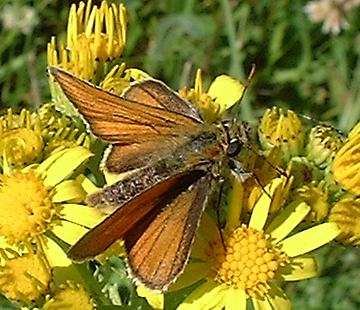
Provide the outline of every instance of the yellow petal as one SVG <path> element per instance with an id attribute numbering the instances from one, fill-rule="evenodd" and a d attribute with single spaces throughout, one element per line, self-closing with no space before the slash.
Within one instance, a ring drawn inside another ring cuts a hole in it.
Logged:
<path id="1" fill-rule="evenodd" d="M 93 227 L 102 221 L 106 216 L 106 214 L 102 213 L 99 209 L 78 204 L 63 204 L 63 208 L 61 212 L 63 218 L 72 222 L 88 227 Z"/>
<path id="2" fill-rule="evenodd" d="M 225 310 L 246 310 L 246 302 L 247 298 L 245 290 L 238 289 L 232 288 L 228 288 L 226 291 L 224 299 L 225 299 Z"/>
<path id="3" fill-rule="evenodd" d="M 185 287 L 187 287 L 197 282 L 202 279 L 204 279 L 209 272 L 210 268 L 210 264 L 203 262 L 192 262 L 190 261 L 186 267 L 183 274 L 170 286 L 169 291 L 174 291 L 179 290 Z"/>
<path id="4" fill-rule="evenodd" d="M 5 150 L 4 150 L 3 154 L 1 154 L 3 158 L 2 168 L 4 176 L 5 175 L 10 175 L 11 173 L 11 166 L 8 161 Z"/>
<path id="5" fill-rule="evenodd" d="M 44 251 L 49 263 L 51 267 L 66 267 L 72 264 L 71 260 L 68 258 L 66 254 L 56 242 L 49 238 L 47 238 L 47 242 L 45 246 L 44 247 Z"/>
<path id="6" fill-rule="evenodd" d="M 282 278 L 286 281 L 295 281 L 312 278 L 317 276 L 318 272 L 317 268 L 316 261 L 312 255 L 302 255 L 291 260 L 291 264 L 288 264 L 281 272 Z"/>
<path id="7" fill-rule="evenodd" d="M 52 187 L 59 183 L 65 179 L 74 172 L 74 170 L 80 166 L 83 162 L 93 155 L 89 150 L 83 147 L 79 146 L 66 150 L 61 157 L 57 158 L 48 168 L 46 172 L 46 176 L 44 180 L 44 185 L 47 186 Z"/>
<path id="8" fill-rule="evenodd" d="M 104 177 L 107 185 L 110 185 L 115 183 L 119 181 L 125 177 L 128 173 L 129 172 L 121 173 L 122 174 L 112 173 L 110 172 L 105 169 L 104 170 Z"/>
<path id="9" fill-rule="evenodd" d="M 266 230 L 266 232 L 271 234 L 273 244 L 275 244 L 283 239 L 302 221 L 311 209 L 305 202 L 295 201 L 289 205 L 282 210 L 271 223 Z"/>
<path id="10" fill-rule="evenodd" d="M 244 189 L 242 183 L 238 177 L 236 177 L 232 176 L 232 189 L 230 195 L 227 215 L 226 224 L 225 230 L 230 231 L 234 230 L 235 229 L 239 226 L 240 226 L 240 217 L 242 206 L 243 197 L 244 193 Z"/>
<path id="11" fill-rule="evenodd" d="M 191 258 L 202 261 L 206 261 L 208 258 L 207 254 L 206 256 L 206 251 L 209 247 L 209 245 L 207 241 L 200 237 L 202 236 L 198 235 L 197 235 L 193 246 L 191 252 Z"/>
<path id="12" fill-rule="evenodd" d="M 62 240 L 72 245 L 73 244 L 80 239 L 81 236 L 85 234 L 88 230 L 85 227 L 77 225 L 73 223 L 62 221 L 60 225 L 55 226 L 52 230 L 53 233 Z"/>
<path id="13" fill-rule="evenodd" d="M 85 192 L 77 181 L 73 180 L 68 180 L 62 182 L 55 187 L 54 192 L 55 192 L 53 196 L 52 197 L 52 201 L 56 203 L 60 202 L 69 201 L 83 201 L 85 198 L 86 194 Z"/>
<path id="14" fill-rule="evenodd" d="M 138 81 L 146 79 L 152 78 L 149 74 L 144 71 L 141 70 L 136 68 L 132 68 L 125 70 L 125 74 L 128 75 L 135 80 Z"/>
<path id="15" fill-rule="evenodd" d="M 273 284 L 269 284 L 271 288 L 268 294 L 266 295 L 271 305 L 273 310 L 291 310 L 292 306 L 290 301 L 286 294 L 277 286 Z"/>
<path id="16" fill-rule="evenodd" d="M 43 175 L 50 166 L 68 150 L 66 149 L 62 149 L 64 150 L 57 151 L 55 152 L 50 156 L 42 162 L 39 165 L 36 170 L 40 175 Z"/>
<path id="17" fill-rule="evenodd" d="M 220 108 L 220 111 L 224 111 L 233 106 L 236 102 L 240 100 L 244 93 L 245 87 L 241 82 L 226 75 L 219 75 L 212 83 L 208 91 L 208 95 L 216 101 Z"/>
<path id="18" fill-rule="evenodd" d="M 205 261 L 209 258 L 208 257 L 205 252 L 209 245 L 209 241 L 214 241 L 219 238 L 219 229 L 209 215 L 205 212 L 202 217 L 200 224 L 194 244 L 192 249 L 191 256 L 192 258 L 196 258 Z"/>
<path id="19" fill-rule="evenodd" d="M 263 192 L 259 199 L 256 203 L 253 210 L 249 223 L 249 227 L 259 230 L 263 230 L 266 222 L 273 195 L 278 187 L 282 185 L 283 179 L 279 178 L 272 180 L 272 182 L 265 187 L 265 192 Z"/>
<path id="20" fill-rule="evenodd" d="M 87 194 L 91 194 L 99 190 L 101 188 L 96 187 L 87 177 L 81 174 L 76 179 L 81 185 L 81 186 Z"/>
<path id="21" fill-rule="evenodd" d="M 304 254 L 316 249 L 329 242 L 339 235 L 340 231 L 338 227 L 335 223 L 324 223 L 296 234 L 280 242 L 279 244 L 281 248 L 289 257 L 293 257 Z"/>
<path id="22" fill-rule="evenodd" d="M 224 291 L 216 282 L 212 281 L 207 281 L 198 287 L 188 296 L 186 298 L 179 306 L 176 310 L 190 310 L 207 309 L 211 309 L 211 306 L 216 305 L 220 299 L 221 300 L 224 295 Z"/>
<path id="23" fill-rule="evenodd" d="M 263 298 L 256 297 L 252 298 L 252 302 L 254 306 L 255 310 L 288 310 L 292 309 L 290 301 L 286 295 L 280 288 L 275 285 L 270 284 L 271 289 L 270 290 Z"/>
<path id="24" fill-rule="evenodd" d="M 255 310 L 273 310 L 273 309 L 270 303 L 267 298 L 262 298 L 262 299 L 255 297 L 252 298 L 252 303 L 254 307 Z"/>
<path id="25" fill-rule="evenodd" d="M 141 297 L 144 297 L 154 310 L 162 310 L 164 307 L 164 295 L 161 293 L 156 293 L 153 291 L 143 286 L 138 286 L 136 292 L 137 290 L 137 294 Z"/>

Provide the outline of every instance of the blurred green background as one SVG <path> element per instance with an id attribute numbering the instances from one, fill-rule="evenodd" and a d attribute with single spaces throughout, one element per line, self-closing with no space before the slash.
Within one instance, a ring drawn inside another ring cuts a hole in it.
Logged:
<path id="1" fill-rule="evenodd" d="M 256 64 L 256 74 L 245 100 L 240 107 L 240 118 L 255 122 L 265 109 L 275 105 L 291 109 L 320 121 L 330 123 L 346 133 L 360 118 L 360 7 L 354 7 L 343 12 L 349 26 L 337 35 L 323 33 L 321 23 L 313 23 L 305 12 L 305 6 L 311 1 L 293 0 L 264 1 L 212 0 L 199 1 L 189 0 L 148 1 L 130 0 L 124 2 L 128 10 L 129 28 L 125 52 L 122 59 L 131 67 L 139 67 L 176 89 L 185 85 L 192 85 L 196 69 L 201 68 L 207 85 L 218 74 L 226 73 L 244 80 L 252 65 Z M 57 0 L 40 0 L 36 1 L 16 0 L 12 1 L 0 1 L 0 86 L 1 92 L 0 109 L 23 107 L 33 109 L 50 98 L 46 72 L 46 46 L 52 34 L 64 39 L 69 8 L 72 2 Z M 348 249 L 338 246 L 324 248 L 318 253 L 322 274 L 320 278 L 288 285 L 287 291 L 293 300 L 295 309 L 360 309 L 360 249 Z M 336 0 L 321 0 L 331 4 Z M 350 0 L 343 3 L 355 2 Z"/>
<path id="2" fill-rule="evenodd" d="M 310 1 L 292 0 L 266 1 L 210 0 L 201 1 L 187 0 L 149 1 L 127 0 L 126 4 L 129 17 L 128 39 L 123 59 L 131 66 L 138 66 L 177 89 L 182 85 L 192 85 L 196 68 L 202 68 L 207 82 L 218 74 L 227 73 L 237 78 L 244 79 L 252 64 L 256 65 L 256 74 L 251 88 L 241 109 L 243 119 L 254 120 L 262 113 L 263 109 L 276 105 L 292 108 L 296 111 L 322 121 L 329 121 L 341 130 L 347 131 L 360 117 L 360 64 L 359 60 L 360 46 L 360 10 L 356 7 L 345 12 L 349 27 L 337 35 L 323 34 L 321 23 L 313 24 L 303 9 Z M 0 2 L 1 37 L 0 52 L 1 107 L 18 106 L 34 107 L 49 99 L 49 91 L 46 78 L 46 45 L 52 34 L 65 39 L 66 20 L 71 1 L 43 0 L 38 1 L 17 0 Z M 321 0 L 330 3 L 339 0 Z M 357 0 L 347 0 L 348 4 Z"/>

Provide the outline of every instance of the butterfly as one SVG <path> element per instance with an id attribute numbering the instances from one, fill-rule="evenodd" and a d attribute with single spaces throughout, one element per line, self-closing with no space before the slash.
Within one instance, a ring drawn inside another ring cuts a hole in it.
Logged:
<path id="1" fill-rule="evenodd" d="M 120 174 L 127 172 L 122 179 L 88 196 L 86 200 L 88 205 L 96 207 L 109 207 L 115 210 L 99 224 L 91 229 L 76 243 L 69 249 L 68 256 L 75 261 L 82 261 L 93 258 L 104 251 L 116 241 L 123 238 L 127 254 L 127 259 L 131 274 L 144 285 L 153 290 L 166 291 L 182 272 L 189 258 L 195 235 L 212 189 L 216 183 L 220 181 L 226 169 L 230 169 L 240 176 L 246 174 L 237 157 L 241 150 L 249 144 L 249 128 L 244 122 L 222 121 L 211 123 L 204 121 L 197 109 L 160 81 L 149 79 L 134 83 L 120 96 L 105 91 L 59 68 L 50 67 L 49 71 L 73 105 L 88 123 L 93 134 L 100 139 L 109 143 L 104 160 L 104 169 L 111 173 Z"/>

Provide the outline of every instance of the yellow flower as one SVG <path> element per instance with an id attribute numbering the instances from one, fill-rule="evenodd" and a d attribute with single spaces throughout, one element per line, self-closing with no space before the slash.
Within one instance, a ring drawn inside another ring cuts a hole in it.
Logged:
<path id="1" fill-rule="evenodd" d="M 346 142 L 336 154 L 332 164 L 331 170 L 335 181 L 340 184 L 340 186 L 355 195 L 360 195 L 360 174 L 358 173 L 360 166 L 360 127 L 360 123 L 358 123 L 349 134 Z"/>
<path id="2" fill-rule="evenodd" d="M 19 256 L 17 253 L 11 252 L 13 258 L 6 257 L 6 251 L 2 251 L 2 255 L 5 260 L 5 265 L 0 267 L 0 290 L 8 299 L 19 300 L 28 304 L 38 299 L 46 294 L 49 290 L 49 286 L 51 279 L 51 272 L 46 259 L 41 253 L 36 254 L 32 253 L 27 253 Z"/>
<path id="3" fill-rule="evenodd" d="M 118 5 L 113 4 L 109 5 L 106 1 L 102 1 L 100 7 L 93 6 L 91 0 L 89 0 L 86 5 L 81 1 L 77 8 L 74 3 L 71 7 L 68 20 L 67 40 L 66 47 L 61 41 L 57 50 L 55 37 L 51 37 L 51 41 L 48 45 L 48 64 L 54 66 L 60 66 L 80 77 L 89 80 L 94 78 L 96 74 L 102 73 L 105 64 L 121 56 L 126 40 L 126 28 L 127 21 L 125 8 L 122 4 Z"/>
<path id="4" fill-rule="evenodd" d="M 304 129 L 302 123 L 293 111 L 289 110 L 285 113 L 281 108 L 273 107 L 272 109 L 268 109 L 264 114 L 258 129 L 260 142 L 265 149 L 270 149 L 276 146 L 280 146 L 282 151 L 283 159 L 287 161 L 290 157 L 295 156 L 300 154 L 303 148 L 304 142 Z"/>
<path id="5" fill-rule="evenodd" d="M 209 122 L 212 122 L 221 117 L 223 113 L 241 99 L 245 90 L 245 86 L 239 81 L 232 78 L 226 75 L 221 75 L 215 78 L 215 79 L 211 84 L 207 92 L 203 92 L 203 85 L 200 68 L 198 69 L 196 75 L 194 88 L 188 89 L 184 88 L 179 91 L 180 96 L 191 102 L 200 109 L 200 112 L 203 118 Z"/>
<path id="6" fill-rule="evenodd" d="M 291 309 L 290 301 L 280 287 L 281 281 L 294 281 L 314 277 L 317 273 L 315 260 L 307 253 L 325 244 L 336 237 L 339 233 L 338 227 L 332 223 L 326 223 L 289 235 L 309 213 L 311 208 L 304 202 L 294 201 L 281 210 L 271 221 L 267 220 L 274 195 L 279 187 L 284 187 L 285 178 L 279 178 L 274 180 L 264 188 L 267 193 L 263 193 L 253 209 L 251 216 L 247 224 L 241 224 L 239 220 L 241 207 L 230 202 L 226 228 L 222 231 L 223 241 L 215 224 L 209 217 L 204 216 L 200 229 L 199 235 L 195 242 L 190 261 L 183 274 L 171 289 L 174 290 L 202 281 L 181 304 L 178 309 L 246 309 L 247 298 L 251 299 L 255 309 Z"/>
<path id="7" fill-rule="evenodd" d="M 8 109 L 7 114 L 0 117 L 0 156 L 6 157 L 8 164 L 13 167 L 19 167 L 40 161 L 56 149 L 60 147 L 70 147 L 80 145 L 90 148 L 90 142 L 89 135 L 74 126 L 70 119 L 59 114 L 51 104 L 45 104 L 38 109 L 38 111 L 32 113 L 26 109 L 22 109 L 19 113 L 14 113 L 12 109 Z"/>
<path id="8" fill-rule="evenodd" d="M 341 234 L 336 238 L 337 241 L 345 245 L 360 246 L 360 224 L 359 226 L 360 218 L 360 199 L 358 198 L 347 197 L 342 199 L 335 204 L 330 211 L 329 218 L 329 222 L 333 222 L 337 224 L 341 230 Z"/>
<path id="9" fill-rule="evenodd" d="M 46 254 L 48 260 L 51 266 L 67 266 L 71 263 L 67 256 L 52 239 L 48 237 L 48 232 L 52 232 L 61 239 L 72 244 L 87 230 L 81 225 L 92 226 L 103 218 L 103 215 L 94 209 L 76 203 L 83 201 L 86 194 L 81 185 L 84 178 L 80 176 L 74 179 L 70 179 L 77 168 L 85 162 L 93 154 L 84 147 L 76 147 L 55 152 L 48 158 L 38 165 L 29 166 L 22 169 L 12 171 L 6 164 L 5 159 L 4 172 L 0 177 L 1 182 L 0 195 L 0 248 L 8 248 L 12 246 L 18 249 L 18 251 L 32 252 L 35 244 L 37 249 Z M 66 221 L 70 216 L 73 222 Z M 73 224 L 75 217 L 78 224 Z"/>
<path id="10" fill-rule="evenodd" d="M 71 310 L 71 309 L 75 310 L 79 309 L 86 310 L 90 310 L 94 309 L 94 304 L 90 296 L 86 290 L 80 285 L 70 281 L 68 281 L 65 283 L 60 285 L 54 293 L 52 297 L 47 301 L 43 307 L 44 310 L 51 310 L 64 309 Z"/>

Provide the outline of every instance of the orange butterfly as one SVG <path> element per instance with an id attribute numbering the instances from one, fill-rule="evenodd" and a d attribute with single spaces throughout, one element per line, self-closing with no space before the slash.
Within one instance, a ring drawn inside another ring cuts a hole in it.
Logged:
<path id="1" fill-rule="evenodd" d="M 195 108 L 160 81 L 151 79 L 139 82 L 130 86 L 121 97 L 109 93 L 58 68 L 51 67 L 49 70 L 66 95 L 89 124 L 92 131 L 99 138 L 110 143 L 105 162 L 105 167 L 109 172 L 116 173 L 130 172 L 121 180 L 87 197 L 87 203 L 94 207 L 109 206 L 115 208 L 114 212 L 82 237 L 69 251 L 68 256 L 77 262 L 92 258 L 105 250 L 118 239 L 124 239 L 128 255 L 128 264 L 133 275 L 148 288 L 164 291 L 176 280 L 183 270 L 189 258 L 191 247 L 213 183 L 217 181 L 227 167 L 241 175 L 244 171 L 236 157 L 249 140 L 249 132 L 243 123 L 228 122 L 206 123 Z"/>

